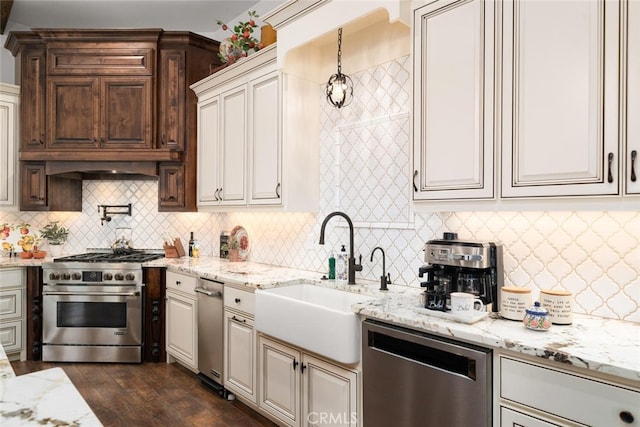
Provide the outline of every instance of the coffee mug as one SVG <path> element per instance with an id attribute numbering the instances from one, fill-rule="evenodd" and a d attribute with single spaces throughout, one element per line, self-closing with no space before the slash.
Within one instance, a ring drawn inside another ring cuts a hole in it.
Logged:
<path id="1" fill-rule="evenodd" d="M 450 302 L 451 312 L 454 314 L 463 315 L 467 315 L 471 314 L 475 311 L 484 311 L 484 305 L 480 299 L 474 295 L 469 293 L 454 292 L 450 294 Z"/>

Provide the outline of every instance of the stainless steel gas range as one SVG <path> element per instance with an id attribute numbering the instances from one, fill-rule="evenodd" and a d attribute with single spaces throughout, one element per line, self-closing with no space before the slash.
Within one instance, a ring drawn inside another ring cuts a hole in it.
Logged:
<path id="1" fill-rule="evenodd" d="M 160 253 L 136 252 L 123 255 L 112 253 L 88 253 L 55 259 L 43 265 L 43 333 L 42 360 L 68 362 L 105 362 L 138 363 L 142 361 L 144 338 L 144 318 L 143 314 L 145 290 L 141 263 L 163 257 Z"/>

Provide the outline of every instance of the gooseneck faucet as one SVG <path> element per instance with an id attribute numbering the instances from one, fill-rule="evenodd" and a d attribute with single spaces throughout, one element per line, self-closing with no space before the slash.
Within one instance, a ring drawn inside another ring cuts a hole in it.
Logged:
<path id="1" fill-rule="evenodd" d="M 361 263 L 357 264 L 354 256 L 354 229 L 352 221 L 348 215 L 339 211 L 335 211 L 327 215 L 322 224 L 320 233 L 319 244 L 324 245 L 325 241 L 325 229 L 328 222 L 333 216 L 341 216 L 347 221 L 349 228 L 349 248 L 348 271 L 348 284 L 355 284 L 355 275 L 356 271 L 362 271 L 362 255 L 358 256 Z"/>
<path id="2" fill-rule="evenodd" d="M 380 247 L 375 247 L 372 251 L 370 259 L 370 262 L 373 262 L 373 257 L 376 250 L 380 250 L 382 254 L 382 275 L 380 278 L 380 290 L 388 290 L 387 285 L 391 283 L 390 274 L 386 272 L 385 258 L 385 254 L 384 250 Z"/>

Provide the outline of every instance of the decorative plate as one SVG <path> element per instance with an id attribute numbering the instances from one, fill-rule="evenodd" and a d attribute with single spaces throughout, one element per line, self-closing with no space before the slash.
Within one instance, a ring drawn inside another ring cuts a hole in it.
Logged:
<path id="1" fill-rule="evenodd" d="M 250 247 L 248 234 L 246 230 L 241 226 L 237 226 L 232 229 L 230 236 L 230 241 L 232 242 L 237 241 L 239 244 L 238 252 L 240 261 L 244 261 L 248 258 Z"/>
<path id="2" fill-rule="evenodd" d="M 3 223 L 5 224 L 0 224 L 0 247 L 2 252 L 6 253 L 22 251 L 32 251 L 34 246 L 39 238 L 39 236 L 37 232 L 31 230 L 31 225 L 26 223 L 14 224 Z"/>

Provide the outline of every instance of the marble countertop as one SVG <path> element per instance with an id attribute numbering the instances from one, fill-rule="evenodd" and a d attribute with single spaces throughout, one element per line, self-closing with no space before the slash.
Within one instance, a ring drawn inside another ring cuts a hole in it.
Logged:
<path id="1" fill-rule="evenodd" d="M 0 346 L 0 425 L 4 427 L 13 427 L 53 425 L 60 426 L 103 426 L 75 387 L 62 368 L 53 368 L 18 376 L 15 375 L 1 344 Z"/>
<path id="2" fill-rule="evenodd" d="M 574 314 L 574 322 L 570 325 L 554 325 L 547 332 L 527 330 L 520 322 L 502 319 L 499 315 L 493 313 L 472 325 L 432 316 L 419 309 L 419 297 L 423 290 L 417 287 L 390 285 L 388 291 L 379 291 L 379 282 L 357 279 L 358 285 L 337 284 L 333 281 L 321 280 L 321 273 L 250 262 L 231 262 L 214 257 L 190 258 L 162 258 L 143 265 L 151 267 L 165 267 L 170 270 L 223 281 L 232 286 L 252 289 L 264 289 L 303 282 L 375 296 L 373 301 L 354 305 L 352 309 L 364 318 L 370 318 L 498 349 L 505 349 L 634 381 L 640 381 L 640 324 L 631 322 Z M 17 259 L 10 265 L 39 265 L 40 260 L 23 260 Z M 0 261 L 0 267 L 8 265 Z"/>

